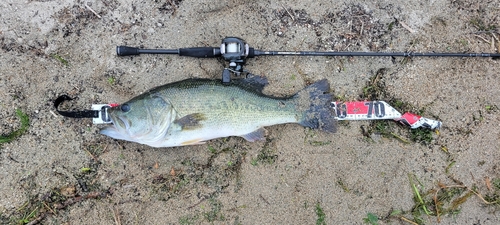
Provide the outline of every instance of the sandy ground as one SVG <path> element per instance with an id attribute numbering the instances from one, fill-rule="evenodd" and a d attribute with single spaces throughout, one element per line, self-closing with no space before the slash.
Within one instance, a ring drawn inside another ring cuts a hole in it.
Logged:
<path id="1" fill-rule="evenodd" d="M 336 96 L 349 100 L 363 100 L 366 86 L 377 85 L 385 90 L 380 100 L 399 100 L 427 117 L 441 120 L 444 125 L 429 143 L 410 141 L 406 143 L 379 132 L 367 132 L 373 123 L 365 121 L 339 124 L 338 132 L 332 135 L 288 124 L 270 127 L 267 142 L 250 143 L 238 137 L 214 140 L 205 145 L 158 149 L 128 142 L 113 140 L 97 133 L 102 126 L 93 125 L 91 119 L 72 119 L 54 115 L 53 101 L 61 94 L 68 94 L 79 99 L 65 105 L 69 109 L 87 109 L 94 103 L 122 102 L 153 87 L 190 77 L 220 78 L 224 64 L 222 60 L 159 55 L 142 55 L 138 57 L 117 57 L 115 51 L 117 45 L 170 48 L 218 46 L 223 37 L 232 36 L 242 37 L 253 47 L 264 50 L 467 52 L 496 52 L 499 47 L 500 2 L 487 0 L 381 1 L 224 1 L 160 0 L 140 1 L 122 0 L 58 1 L 46 0 L 32 1 L 4 0 L 0 2 L 0 134 L 6 135 L 20 126 L 14 109 L 20 109 L 28 114 L 31 125 L 26 133 L 12 142 L 0 146 L 0 223 L 88 224 L 363 224 L 370 217 L 373 224 L 409 224 L 406 220 L 432 224 L 500 224 L 499 205 L 487 204 L 466 188 L 471 188 L 488 200 L 498 200 L 500 193 L 500 132 L 498 128 L 500 120 L 500 61 L 487 58 L 418 58 L 276 57 L 262 57 L 248 60 L 246 68 L 253 73 L 267 76 L 271 83 L 265 93 L 282 96 L 295 93 L 311 81 L 327 78 Z M 389 122 L 384 124 L 405 140 L 410 140 L 408 128 Z M 438 217 L 432 195 L 450 195 L 437 202 L 444 204 Z M 420 194 L 429 216 L 415 197 L 413 185 Z"/>

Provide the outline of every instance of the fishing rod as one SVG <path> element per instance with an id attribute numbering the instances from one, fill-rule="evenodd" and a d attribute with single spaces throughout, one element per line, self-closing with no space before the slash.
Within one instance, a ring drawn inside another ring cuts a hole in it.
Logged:
<path id="1" fill-rule="evenodd" d="M 357 56 L 388 57 L 491 57 L 495 59 L 500 58 L 500 54 L 494 53 L 435 53 L 431 52 L 427 53 L 405 52 L 328 52 L 306 51 L 263 51 L 252 48 L 241 38 L 233 37 L 227 37 L 222 40 L 220 47 L 201 47 L 170 49 L 143 49 L 125 46 L 117 46 L 116 50 L 118 56 L 127 56 L 143 54 L 176 54 L 180 56 L 184 56 L 200 58 L 211 58 L 222 57 L 225 61 L 229 62 L 229 67 L 224 69 L 222 75 L 222 83 L 229 84 L 231 77 L 231 72 L 238 76 L 242 73 L 249 73 L 243 69 L 247 58 L 253 58 L 259 56 L 340 56 L 348 56 L 352 57 Z"/>

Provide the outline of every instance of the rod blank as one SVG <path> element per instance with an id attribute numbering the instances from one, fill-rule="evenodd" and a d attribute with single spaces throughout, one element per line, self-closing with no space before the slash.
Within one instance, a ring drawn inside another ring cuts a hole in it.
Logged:
<path id="1" fill-rule="evenodd" d="M 255 56 L 274 55 L 272 56 L 279 55 L 284 56 L 288 55 L 309 56 L 378 56 L 401 57 L 500 57 L 500 54 L 482 53 L 426 53 L 404 52 L 324 52 L 302 51 L 263 51 L 255 50 Z"/>

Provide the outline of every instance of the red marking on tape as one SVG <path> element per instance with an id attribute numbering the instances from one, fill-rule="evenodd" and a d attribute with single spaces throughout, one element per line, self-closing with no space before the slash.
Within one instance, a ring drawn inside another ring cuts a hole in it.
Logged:
<path id="1" fill-rule="evenodd" d="M 414 123 L 418 122 L 421 117 L 421 116 L 407 112 L 408 113 L 403 114 L 401 118 L 404 119 L 411 125 L 416 124 Z"/>
<path id="2" fill-rule="evenodd" d="M 336 103 L 338 106 L 343 105 L 345 105 L 345 107 L 337 107 L 340 109 L 346 109 L 346 113 L 351 115 L 354 114 L 354 115 L 358 114 L 367 115 L 368 113 L 369 107 L 365 104 L 369 101 L 361 101 L 357 102 L 336 102 Z"/>

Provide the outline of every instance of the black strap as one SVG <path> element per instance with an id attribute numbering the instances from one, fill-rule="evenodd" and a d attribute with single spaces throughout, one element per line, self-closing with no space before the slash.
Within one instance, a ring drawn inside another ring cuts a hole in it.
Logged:
<path id="1" fill-rule="evenodd" d="M 98 118 L 99 116 L 99 110 L 91 110 L 73 111 L 60 111 L 58 108 L 61 103 L 65 101 L 70 101 L 74 99 L 72 98 L 67 95 L 60 95 L 54 102 L 54 106 L 57 112 L 61 115 L 66 117 L 79 118 Z"/>

